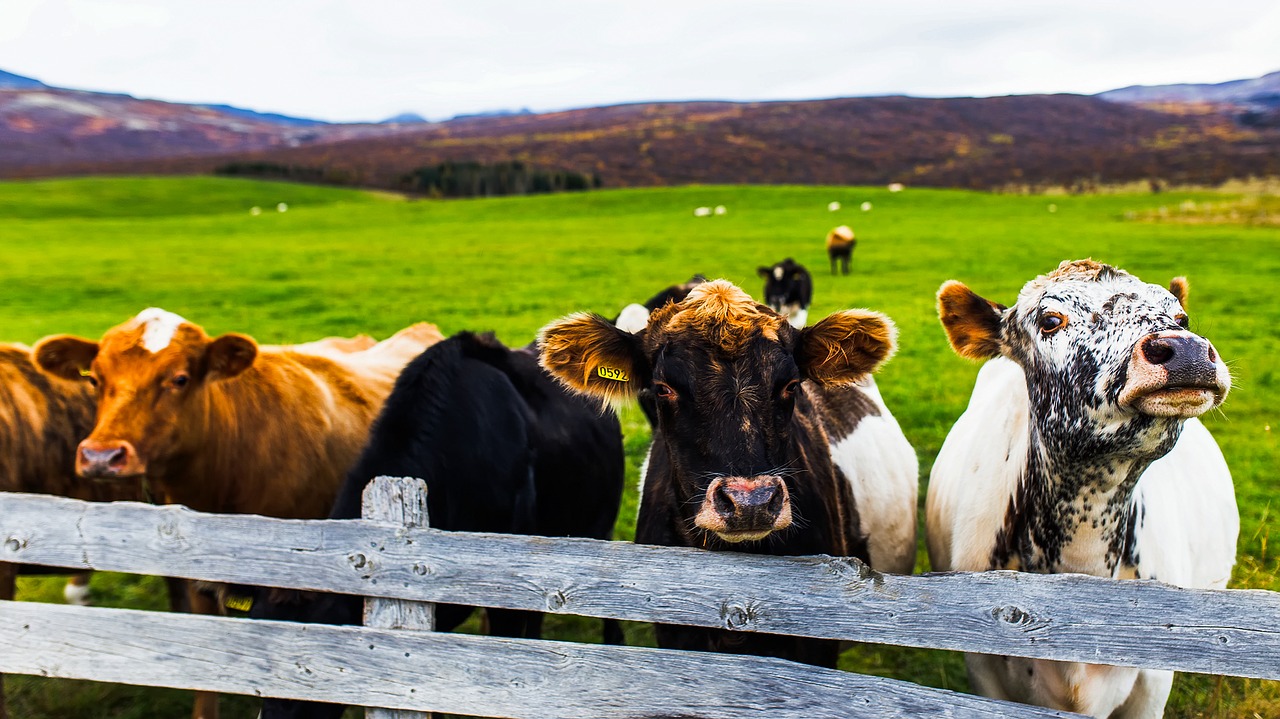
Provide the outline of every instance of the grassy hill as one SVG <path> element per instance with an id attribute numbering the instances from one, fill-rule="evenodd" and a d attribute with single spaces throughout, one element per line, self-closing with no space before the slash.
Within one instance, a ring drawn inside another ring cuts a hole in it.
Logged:
<path id="1" fill-rule="evenodd" d="M 388 195 L 251 181 L 135 178 L 0 184 L 0 340 L 30 342 L 48 333 L 71 332 L 93 337 L 150 305 L 178 312 L 213 332 L 243 331 L 271 343 L 366 331 L 380 337 L 417 320 L 434 321 L 446 332 L 492 329 L 508 344 L 525 344 L 545 322 L 569 312 L 588 309 L 608 315 L 696 272 L 730 279 L 758 295 L 755 268 L 790 255 L 815 272 L 814 318 L 843 307 L 871 307 L 892 315 L 901 329 L 901 349 L 879 379 L 883 394 L 921 458 L 924 477 L 950 425 L 964 408 L 978 366 L 953 356 L 933 313 L 934 292 L 945 279 L 959 278 L 990 299 L 1010 302 L 1025 281 L 1067 258 L 1095 257 L 1162 284 L 1178 273 L 1190 277 L 1192 329 L 1209 336 L 1231 366 L 1237 384 L 1222 410 L 1206 418 L 1233 468 L 1242 519 L 1239 562 L 1232 586 L 1280 590 L 1280 568 L 1269 540 L 1275 530 L 1271 514 L 1280 427 L 1275 405 L 1280 374 L 1280 306 L 1268 295 L 1280 270 L 1280 228 L 1247 225 L 1235 208 L 1258 204 L 1222 194 L 1018 196 L 909 188 L 903 193 L 849 186 L 795 187 L 703 186 L 471 201 L 410 201 Z M 191 708 L 184 693 L 10 677 L 14 717 L 185 717 Z M 1274 682 L 1183 676 L 1176 683 L 1168 717 L 1277 716 L 1280 712 L 1280 690 Z M 965 690 L 963 663 L 951 653 L 865 646 L 846 651 L 842 667 Z M 160 582 L 113 575 L 94 577 L 101 605 L 161 607 L 164 599 Z M 634 481 L 649 433 L 637 410 L 625 414 L 630 486 L 616 535 L 623 540 L 634 536 Z M 822 237 L 835 224 L 854 225 L 860 240 L 850 277 L 828 276 Z M 23 579 L 20 599 L 60 600 L 59 579 Z M 560 617 L 549 624 L 554 637 L 588 639 L 596 632 L 594 623 Z M 224 699 L 232 715 L 251 715 L 254 700 Z M 724 216 L 694 218 L 693 207 L 724 204 Z M 631 626 L 630 642 L 650 641 L 644 627 Z M 827 212 L 833 199 L 851 210 Z"/>

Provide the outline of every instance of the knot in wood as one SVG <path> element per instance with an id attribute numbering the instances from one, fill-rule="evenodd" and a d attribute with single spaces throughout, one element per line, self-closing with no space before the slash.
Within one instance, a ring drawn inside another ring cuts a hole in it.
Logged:
<path id="1" fill-rule="evenodd" d="M 546 594 L 545 599 L 546 606 L 549 611 L 557 611 L 564 607 L 567 602 L 567 598 L 562 590 L 555 590 Z"/>
<path id="2" fill-rule="evenodd" d="M 355 553 L 348 555 L 348 561 L 353 569 L 361 569 L 365 567 L 369 564 L 367 557 L 362 553 Z"/>
<path id="3" fill-rule="evenodd" d="M 431 572 L 430 568 L 426 565 L 420 562 L 413 564 L 412 570 L 415 574 L 419 576 L 425 576 Z"/>
<path id="4" fill-rule="evenodd" d="M 748 604 L 732 602 L 723 602 L 720 607 L 720 617 L 725 628 L 731 630 L 740 630 L 747 629 L 757 621 L 756 609 Z"/>
<path id="5" fill-rule="evenodd" d="M 1024 627 L 1033 623 L 1035 619 L 1033 615 L 1025 610 L 1015 606 L 999 606 L 992 609 L 992 616 L 1001 622 L 1018 627 Z"/>
<path id="6" fill-rule="evenodd" d="M 5 541 L 5 548 L 10 552 L 18 552 L 25 548 L 28 544 L 26 539 L 21 537 L 11 536 Z"/>

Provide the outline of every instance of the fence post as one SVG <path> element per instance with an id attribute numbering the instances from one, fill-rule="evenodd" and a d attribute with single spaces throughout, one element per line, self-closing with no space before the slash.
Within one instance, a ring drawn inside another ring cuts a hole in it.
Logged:
<path id="1" fill-rule="evenodd" d="M 365 519 L 400 523 L 407 527 L 429 527 L 427 504 L 427 488 L 424 481 L 416 478 L 379 476 L 367 485 L 362 496 L 362 514 Z M 435 627 L 434 603 L 374 598 L 365 598 L 364 625 L 370 627 L 419 631 L 433 631 Z M 431 713 L 368 707 L 365 719 L 429 719 Z"/>

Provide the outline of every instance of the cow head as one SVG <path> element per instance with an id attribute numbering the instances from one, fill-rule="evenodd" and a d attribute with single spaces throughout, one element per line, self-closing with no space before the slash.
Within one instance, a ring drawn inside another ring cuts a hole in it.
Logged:
<path id="1" fill-rule="evenodd" d="M 879 367 L 894 351 L 896 329 L 884 315 L 864 310 L 846 310 L 799 331 L 730 283 L 719 280 L 696 286 L 683 302 L 667 304 L 653 313 L 644 329 L 634 334 L 616 328 L 600 316 L 580 313 L 550 324 L 540 334 L 542 365 L 571 389 L 612 403 L 644 396 L 657 406 L 655 436 L 665 441 L 674 477 L 674 500 L 688 525 L 731 542 L 760 540 L 794 522 L 791 499 L 804 459 L 797 443 L 797 406 L 811 402 L 804 387 L 811 383 L 834 386 L 855 382 Z"/>
<path id="2" fill-rule="evenodd" d="M 123 479 L 147 474 L 148 468 L 163 465 L 195 450 L 203 441 L 200 431 L 208 411 L 206 385 L 213 382 L 237 376 L 254 363 L 258 347 L 251 338 L 233 333 L 210 339 L 201 328 L 174 314 L 153 307 L 111 330 L 98 342 L 65 335 L 45 338 L 32 350 L 38 364 L 50 374 L 91 382 L 96 388 L 98 404 L 96 423 L 91 435 L 79 445 L 75 469 L 80 476 L 93 479 Z"/>
<path id="3" fill-rule="evenodd" d="M 938 313 L 954 349 L 960 355 L 978 360 L 1004 354 L 1024 368 L 1034 416 L 1043 440 L 1056 444 L 1048 449 L 1080 454 L 1143 453 L 1159 458 L 1175 443 L 1182 420 L 1199 415 L 1221 404 L 1230 388 L 1229 371 L 1209 341 L 1189 331 L 1186 304 L 1188 286 L 1184 278 L 1176 278 L 1168 289 L 1144 282 L 1122 270 L 1088 260 L 1063 262 L 1055 271 L 1028 282 L 1011 309 L 982 298 L 957 281 L 946 282 L 938 292 Z"/>
<path id="4" fill-rule="evenodd" d="M 797 263 L 791 258 L 787 258 L 768 267 L 760 266 L 757 271 L 758 275 L 765 280 L 764 294 L 766 305 L 786 317 L 792 305 L 803 305 L 807 307 L 808 297 L 800 298 L 811 281 L 805 268 Z"/>

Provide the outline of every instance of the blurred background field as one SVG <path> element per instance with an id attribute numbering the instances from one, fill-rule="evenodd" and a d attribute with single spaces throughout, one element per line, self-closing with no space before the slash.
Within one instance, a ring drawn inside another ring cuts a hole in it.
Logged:
<path id="1" fill-rule="evenodd" d="M 1280 590 L 1280 565 L 1270 544 L 1277 446 L 1280 305 L 1270 293 L 1280 272 L 1280 206 L 1264 187 L 1241 185 L 1226 191 L 1131 191 L 1073 195 L 1003 194 L 909 188 L 900 194 L 869 187 L 700 186 L 474 200 L 408 200 L 389 194 L 233 179 L 144 177 L 0 183 L 0 340 L 28 342 L 59 331 L 94 337 L 146 307 L 160 305 L 218 333 L 239 330 L 271 344 L 366 332 L 381 338 L 417 320 L 436 322 L 444 332 L 490 329 L 511 346 L 530 342 L 541 325 L 568 312 L 588 310 L 612 317 L 623 306 L 697 273 L 728 278 L 759 296 L 756 268 L 790 256 L 810 268 L 815 280 L 813 319 L 845 307 L 869 307 L 888 313 L 900 325 L 900 351 L 881 373 L 880 388 L 922 461 L 922 499 L 929 467 L 950 425 L 964 408 L 978 366 L 952 355 L 934 314 L 934 292 L 945 279 L 959 279 L 988 298 L 1009 304 L 1025 281 L 1067 259 L 1094 257 L 1161 285 L 1177 274 L 1189 277 L 1191 329 L 1211 338 L 1232 369 L 1236 385 L 1223 408 L 1206 419 L 1232 467 L 1241 513 L 1240 553 L 1232 587 Z M 10 676 L 6 681 L 14 717 L 182 717 L 191 711 L 187 693 Z M 1169 717 L 1280 716 L 1280 688 L 1273 682 L 1182 675 L 1170 701 Z M 860 645 L 845 652 L 841 667 L 965 691 L 967 687 L 960 656 L 943 652 Z M 152 579 L 99 574 L 92 583 L 100 606 L 164 607 L 163 583 Z M 638 410 L 623 414 L 628 456 L 628 490 L 615 535 L 627 541 L 634 535 L 635 483 L 649 432 Z M 822 237 L 836 224 L 850 224 L 859 238 L 850 277 L 829 275 Z M 563 617 L 548 622 L 550 638 L 597 641 L 599 622 Z M 24 578 L 19 599 L 61 602 L 60 578 Z M 256 700 L 229 696 L 222 707 L 227 716 L 254 716 Z M 653 643 L 647 627 L 628 626 L 629 642 Z M 725 205 L 724 215 L 695 218 L 694 207 Z M 928 570 L 922 551 L 917 570 Z"/>

